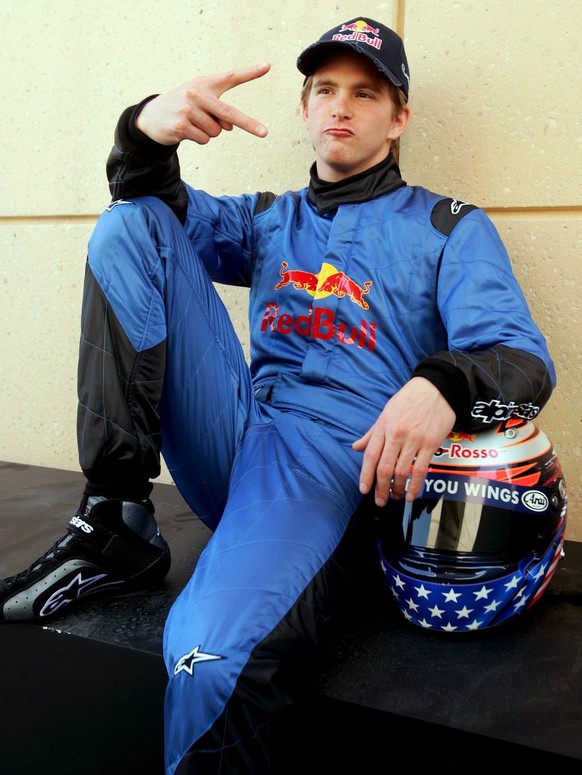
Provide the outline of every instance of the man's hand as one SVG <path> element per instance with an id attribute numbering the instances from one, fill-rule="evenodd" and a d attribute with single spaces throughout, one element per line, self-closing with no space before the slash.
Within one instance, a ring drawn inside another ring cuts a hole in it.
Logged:
<path id="1" fill-rule="evenodd" d="M 199 76 L 173 90 L 163 93 L 146 104 L 140 112 L 136 122 L 137 127 L 154 141 L 164 145 L 173 145 L 184 140 L 190 140 L 203 145 L 220 134 L 223 130 L 230 131 L 236 126 L 258 137 L 266 137 L 268 130 L 264 125 L 225 102 L 219 99 L 223 93 L 239 85 L 264 76 L 270 69 L 270 64 L 266 63 L 248 68 L 243 68 L 209 76 Z"/>
<path id="2" fill-rule="evenodd" d="M 431 458 L 452 429 L 456 418 L 452 408 L 433 384 L 422 377 L 414 377 L 399 390 L 388 402 L 377 420 L 367 433 L 353 444 L 353 449 L 365 451 L 360 478 L 360 489 L 363 494 L 370 492 L 376 480 L 375 501 L 378 506 L 384 506 L 390 496 L 396 500 L 404 495 L 406 482 L 412 466 L 412 476 L 406 492 L 406 500 L 412 501 L 420 494 Z"/>

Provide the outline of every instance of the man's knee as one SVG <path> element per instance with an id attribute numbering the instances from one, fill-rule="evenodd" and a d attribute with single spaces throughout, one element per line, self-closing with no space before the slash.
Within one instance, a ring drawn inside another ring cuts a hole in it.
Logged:
<path id="1" fill-rule="evenodd" d="M 91 252 L 96 252 L 126 244 L 137 247 L 151 240 L 158 241 L 161 234 L 168 235 L 173 229 L 182 228 L 178 220 L 171 209 L 159 198 L 148 196 L 125 200 L 116 200 L 106 207 L 99 217 L 90 239 L 89 246 Z"/>

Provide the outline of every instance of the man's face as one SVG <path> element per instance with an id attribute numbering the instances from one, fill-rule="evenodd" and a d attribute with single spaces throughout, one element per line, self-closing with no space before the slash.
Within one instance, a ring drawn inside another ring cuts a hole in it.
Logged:
<path id="1" fill-rule="evenodd" d="M 307 102 L 303 107 L 303 116 L 316 156 L 317 175 L 324 181 L 335 182 L 368 169 L 386 158 L 392 141 L 399 137 L 406 127 L 409 115 L 408 108 L 395 117 L 395 108 L 387 81 L 366 58 L 352 51 L 329 56 L 314 73 L 312 86 Z"/>

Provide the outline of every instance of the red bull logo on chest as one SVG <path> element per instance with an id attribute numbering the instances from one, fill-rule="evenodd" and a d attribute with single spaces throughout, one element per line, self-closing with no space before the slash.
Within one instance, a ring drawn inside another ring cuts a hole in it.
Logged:
<path id="1" fill-rule="evenodd" d="M 282 279 L 274 286 L 275 290 L 279 290 L 283 287 L 291 284 L 296 290 L 304 290 L 318 300 L 332 294 L 340 298 L 347 296 L 351 301 L 365 310 L 369 310 L 369 305 L 363 297 L 369 293 L 373 281 L 365 281 L 361 286 L 342 271 L 337 270 L 332 264 L 323 263 L 318 274 L 299 269 L 288 269 L 288 264 L 283 261 L 279 273 Z"/>
<path id="2" fill-rule="evenodd" d="M 261 332 L 270 331 L 274 333 L 285 335 L 295 334 L 300 336 L 323 340 L 335 339 L 343 345 L 355 345 L 359 348 L 373 351 L 376 346 L 376 323 L 362 319 L 358 325 L 349 326 L 344 322 L 338 321 L 333 310 L 320 307 L 314 310 L 311 305 L 304 315 L 293 316 L 280 310 L 279 305 L 274 302 L 268 302 L 261 323 Z"/>
<path id="3" fill-rule="evenodd" d="M 278 303 L 268 302 L 261 324 L 261 330 L 285 335 L 296 334 L 317 339 L 335 339 L 345 345 L 354 345 L 361 349 L 374 350 L 376 345 L 376 323 L 361 319 L 358 325 L 348 324 L 338 319 L 334 311 L 321 306 L 314 307 L 310 305 L 306 313 L 295 317 L 281 310 Z M 340 299 L 346 298 L 364 310 L 369 310 L 369 305 L 365 298 L 373 284 L 371 280 L 366 281 L 361 285 L 331 264 L 323 263 L 319 272 L 315 273 L 301 269 L 289 268 L 287 262 L 283 261 L 279 273 L 281 278 L 273 288 L 278 291 L 287 287 L 307 293 L 316 301 L 332 295 Z"/>

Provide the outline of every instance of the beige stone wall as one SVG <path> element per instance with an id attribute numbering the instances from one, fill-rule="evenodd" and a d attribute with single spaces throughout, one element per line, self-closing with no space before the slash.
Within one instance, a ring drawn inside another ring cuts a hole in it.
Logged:
<path id="1" fill-rule="evenodd" d="M 197 75 L 268 60 L 273 66 L 267 78 L 231 93 L 231 101 L 269 125 L 269 137 L 260 141 L 235 130 L 204 147 L 182 146 L 181 156 L 184 179 L 215 194 L 271 189 L 277 191 L 304 185 L 312 156 L 297 109 L 301 77 L 293 65 L 298 52 L 331 26 L 364 11 L 396 28 L 405 38 L 412 76 L 412 123 L 402 142 L 401 163 L 404 179 L 481 205 L 490 213 L 508 248 L 534 316 L 547 337 L 556 362 L 559 385 L 538 422 L 558 447 L 570 489 L 569 538 L 582 540 L 582 359 L 580 351 L 582 211 L 582 128 L 580 119 L 582 57 L 578 39 L 582 23 L 582 4 L 563 0 L 448 0 L 368 1 L 365 7 L 346 0 L 284 3 L 279 0 L 198 1 L 164 4 L 157 1 L 71 0 L 3 0 L 0 6 L 2 99 L 0 103 L 0 142 L 4 159 L 0 181 L 0 381 L 2 400 L 1 460 L 77 469 L 75 438 L 77 340 L 86 243 L 97 217 L 109 199 L 104 166 L 117 116 L 125 106 Z M 244 290 L 222 289 L 246 347 L 246 296 Z M 165 470 L 160 481 L 171 481 Z"/>

